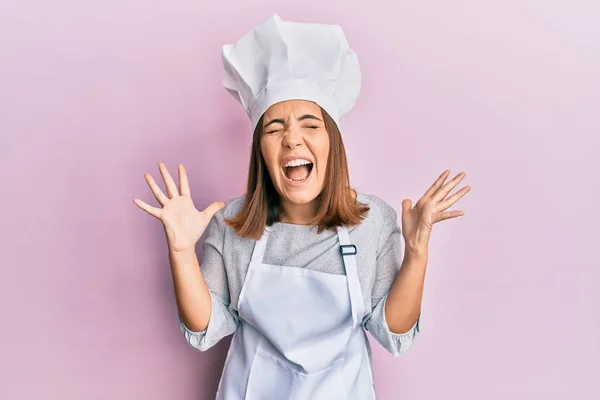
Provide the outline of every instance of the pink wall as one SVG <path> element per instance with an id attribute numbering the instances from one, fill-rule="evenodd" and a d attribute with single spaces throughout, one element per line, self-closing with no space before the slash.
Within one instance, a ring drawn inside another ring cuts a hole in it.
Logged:
<path id="1" fill-rule="evenodd" d="M 381 399 L 600 399 L 600 243 L 599 236 L 600 152 L 600 7 L 593 1 L 351 1 L 305 1 L 283 6 L 281 1 L 237 2 L 108 0 L 107 1 L 4 1 L 0 9 L 0 149 L 2 274 L 0 296 L 2 321 L 0 399 L 208 399 L 214 394 L 229 340 L 205 354 L 189 349 L 178 328 L 163 231 L 159 223 L 133 205 L 133 197 L 154 200 L 142 176 L 147 171 L 158 177 L 157 161 L 165 161 L 174 173 L 178 162 L 186 164 L 198 208 L 242 193 L 249 154 L 249 123 L 241 108 L 221 86 L 220 44 L 230 42 L 275 11 L 285 19 L 341 24 L 360 58 L 364 75 L 363 92 L 354 110 L 342 120 L 354 186 L 380 196 L 400 210 L 403 197 L 418 198 L 445 168 L 469 173 L 464 183 L 473 189 L 456 207 L 467 215 L 435 226 L 426 283 L 421 335 L 409 352 L 397 360 L 374 343 L 376 384 Z"/>

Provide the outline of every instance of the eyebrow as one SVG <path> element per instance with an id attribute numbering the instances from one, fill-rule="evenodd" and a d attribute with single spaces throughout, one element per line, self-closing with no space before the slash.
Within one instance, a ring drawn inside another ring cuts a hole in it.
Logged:
<path id="1" fill-rule="evenodd" d="M 321 119 L 313 115 L 309 114 L 305 114 L 303 115 L 296 120 L 301 121 L 310 119 L 319 120 L 317 121 L 323 122 Z M 276 123 L 284 124 L 284 120 L 280 118 L 276 119 L 273 119 L 263 127 L 263 129 L 268 127 L 270 125 Z"/>

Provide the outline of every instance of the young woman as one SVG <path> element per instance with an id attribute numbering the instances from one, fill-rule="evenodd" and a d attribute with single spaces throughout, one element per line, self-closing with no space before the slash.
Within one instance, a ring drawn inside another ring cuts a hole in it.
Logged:
<path id="1" fill-rule="evenodd" d="M 413 207 L 409 198 L 402 201 L 401 230 L 395 209 L 376 196 L 354 191 L 350 185 L 345 152 L 339 128 L 339 117 L 353 106 L 360 89 L 360 72 L 356 55 L 349 48 L 341 28 L 331 25 L 284 22 L 276 14 L 231 45 L 223 46 L 223 61 L 227 74 L 223 85 L 244 107 L 253 124 L 254 134 L 246 195 L 224 202 L 215 202 L 201 212 L 194 207 L 185 168 L 179 164 L 179 188 L 163 163 L 158 164 L 167 191 L 165 195 L 148 173 L 146 179 L 162 209 L 135 199 L 136 205 L 163 222 L 168 243 L 180 325 L 187 342 L 196 350 L 205 351 L 227 335 L 234 334 L 218 389 L 217 399 L 375 399 L 370 352 L 366 330 L 395 357 L 407 351 L 418 332 L 429 239 L 433 224 L 465 214 L 461 211 L 445 211 L 470 190 L 469 186 L 447 197 L 465 176 L 463 172 L 445 184 L 449 171 L 444 172 Z M 196 258 L 195 247 L 205 233 L 201 262 Z"/>

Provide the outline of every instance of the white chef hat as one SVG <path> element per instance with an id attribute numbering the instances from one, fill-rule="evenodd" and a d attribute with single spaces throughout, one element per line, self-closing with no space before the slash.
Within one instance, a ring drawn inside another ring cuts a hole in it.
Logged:
<path id="1" fill-rule="evenodd" d="M 226 75 L 223 80 L 223 85 L 245 109 L 251 120 L 253 130 L 262 115 L 271 105 L 281 101 L 299 99 L 314 101 L 324 109 L 339 126 L 339 118 L 353 107 L 360 91 L 361 83 L 361 75 L 357 56 L 350 48 L 340 26 L 334 25 L 283 21 L 276 13 L 255 27 L 234 43 L 222 46 L 222 59 Z"/>

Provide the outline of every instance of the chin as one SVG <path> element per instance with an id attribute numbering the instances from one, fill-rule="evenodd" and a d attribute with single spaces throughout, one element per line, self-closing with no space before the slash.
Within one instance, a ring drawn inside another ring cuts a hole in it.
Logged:
<path id="1" fill-rule="evenodd" d="M 289 191 L 284 191 L 282 197 L 286 202 L 297 205 L 301 205 L 310 203 L 314 201 L 319 195 L 321 191 L 313 190 L 301 190 L 290 193 Z"/>
<path id="2" fill-rule="evenodd" d="M 316 200 L 321 193 L 323 184 L 319 185 L 316 179 L 310 182 L 306 182 L 306 184 L 301 186 L 291 185 L 285 182 L 278 182 L 278 191 L 283 201 L 291 204 L 302 205 L 310 203 Z"/>

